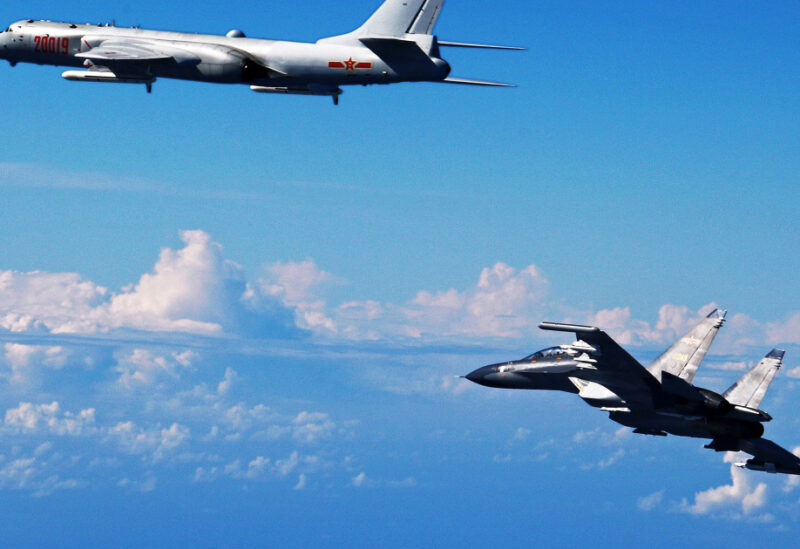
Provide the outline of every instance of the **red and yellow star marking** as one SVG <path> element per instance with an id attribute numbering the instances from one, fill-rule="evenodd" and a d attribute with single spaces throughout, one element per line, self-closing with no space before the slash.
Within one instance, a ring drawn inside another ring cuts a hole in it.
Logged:
<path id="1" fill-rule="evenodd" d="M 360 62 L 354 61 L 351 56 L 348 60 L 342 61 L 329 61 L 328 66 L 333 69 L 343 69 L 347 72 L 355 72 L 359 69 L 372 69 L 372 62 Z"/>

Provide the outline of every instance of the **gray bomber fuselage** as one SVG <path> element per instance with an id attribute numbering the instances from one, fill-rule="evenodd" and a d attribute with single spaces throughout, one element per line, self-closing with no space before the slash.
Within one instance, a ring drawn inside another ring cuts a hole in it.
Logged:
<path id="1" fill-rule="evenodd" d="M 86 59 L 77 56 L 108 40 L 123 40 L 130 46 L 156 44 L 174 55 L 169 61 L 156 61 L 148 66 L 151 76 L 216 83 L 231 83 L 272 86 L 313 85 L 331 86 L 390 83 L 405 81 L 440 81 L 449 74 L 449 65 L 438 57 L 407 71 L 396 65 L 392 67 L 365 46 L 329 43 L 306 43 L 117 27 L 42 21 L 22 20 L 14 23 L 0 35 L 0 57 L 14 64 L 19 62 L 72 67 L 86 67 Z M 117 72 L 124 77 L 124 70 Z M 109 65 L 116 68 L 112 60 Z"/>

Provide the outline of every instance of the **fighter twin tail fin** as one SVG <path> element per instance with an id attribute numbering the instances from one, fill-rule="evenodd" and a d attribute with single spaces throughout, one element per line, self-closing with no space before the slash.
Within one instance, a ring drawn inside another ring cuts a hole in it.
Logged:
<path id="1" fill-rule="evenodd" d="M 647 368 L 655 377 L 659 378 L 661 373 L 665 372 L 691 383 L 701 362 L 705 356 L 724 321 L 727 310 L 715 309 L 712 312 L 653 362 Z"/>
<path id="2" fill-rule="evenodd" d="M 722 396 L 732 404 L 750 408 L 758 409 L 770 384 L 781 366 L 785 351 L 778 349 L 773 349 L 754 367 L 733 384 Z"/>

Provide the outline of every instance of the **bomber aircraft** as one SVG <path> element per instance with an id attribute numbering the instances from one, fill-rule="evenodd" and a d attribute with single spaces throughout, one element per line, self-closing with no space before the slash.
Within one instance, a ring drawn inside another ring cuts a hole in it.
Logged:
<path id="1" fill-rule="evenodd" d="M 785 351 L 773 348 L 762 360 L 722 394 L 694 386 L 691 381 L 723 322 L 726 311 L 716 309 L 648 366 L 644 367 L 598 327 L 544 322 L 539 325 L 540 329 L 575 333 L 577 342 L 544 349 L 522 359 L 484 366 L 468 374 L 466 378 L 481 385 L 498 388 L 559 390 L 577 394 L 587 403 L 609 413 L 610 420 L 635 429 L 635 433 L 660 436 L 672 435 L 712 439 L 705 447 L 717 451 L 742 451 L 754 456 L 737 466 L 751 470 L 800 475 L 800 458 L 763 436 L 763 423 L 772 420 L 771 416 L 759 408 L 767 389 L 781 365 Z"/>
<path id="2" fill-rule="evenodd" d="M 145 84 L 149 93 L 158 77 L 217 83 L 248 84 L 254 92 L 328 96 L 337 104 L 344 85 L 362 85 L 420 81 L 507 87 L 509 84 L 449 77 L 450 67 L 440 54 L 440 47 L 456 47 L 515 50 L 522 48 L 441 41 L 432 33 L 445 0 L 386 0 L 363 25 L 349 33 L 306 43 L 247 38 L 242 31 L 232 30 L 223 36 L 157 31 L 138 28 L 28 20 L 17 21 L 0 33 L 0 59 L 6 59 L 13 66 L 20 62 L 84 68 L 64 71 L 61 77 L 73 81 L 132 83 Z"/>

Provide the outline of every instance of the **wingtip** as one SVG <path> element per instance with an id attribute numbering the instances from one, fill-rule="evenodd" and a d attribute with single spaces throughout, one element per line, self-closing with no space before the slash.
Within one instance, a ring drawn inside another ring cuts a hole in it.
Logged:
<path id="1" fill-rule="evenodd" d="M 710 312 L 707 316 L 707 318 L 712 318 L 723 319 L 725 318 L 727 313 L 727 309 L 720 308 L 716 308 Z"/>
<path id="2" fill-rule="evenodd" d="M 785 350 L 774 348 L 767 354 L 767 358 L 777 359 L 778 360 L 782 360 L 785 354 Z"/>

